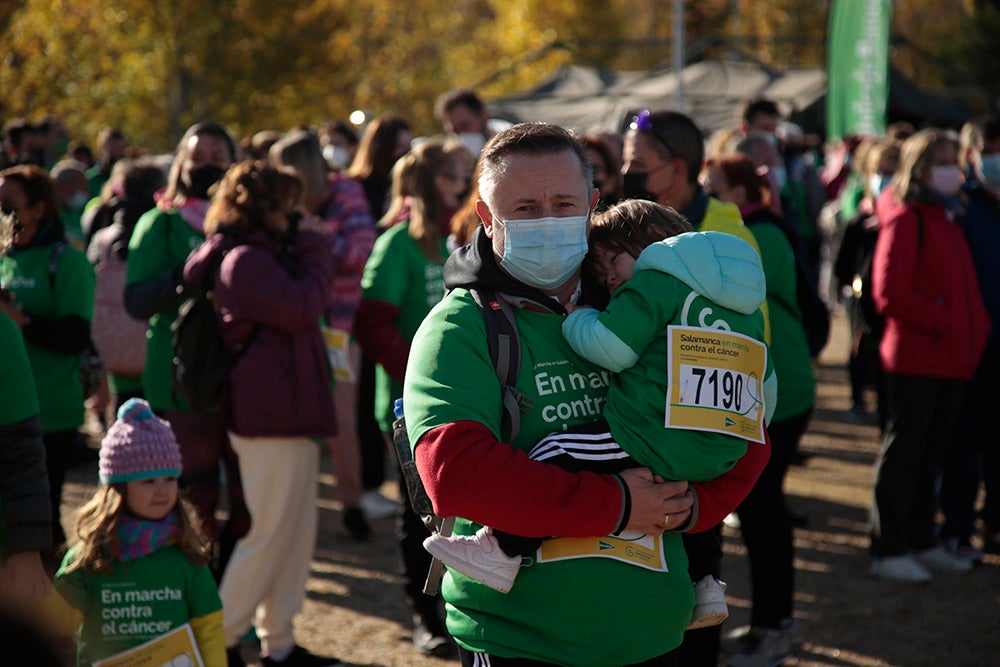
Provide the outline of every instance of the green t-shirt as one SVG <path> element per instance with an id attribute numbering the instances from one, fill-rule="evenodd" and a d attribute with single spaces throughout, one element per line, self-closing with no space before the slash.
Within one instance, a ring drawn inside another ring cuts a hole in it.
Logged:
<path id="1" fill-rule="evenodd" d="M 84 616 L 78 648 L 78 664 L 82 667 L 146 642 L 193 620 L 218 611 L 222 606 L 214 580 L 207 566 L 194 566 L 177 546 L 166 546 L 147 556 L 126 562 L 114 562 L 112 573 L 107 575 L 94 574 L 81 567 L 67 574 L 66 570 L 76 557 L 76 548 L 71 549 L 66 555 L 54 581 L 55 587 L 67 602 L 80 611 Z"/>
<path id="2" fill-rule="evenodd" d="M 406 341 L 411 340 L 426 315 L 444 296 L 443 264 L 428 260 L 417 244 L 409 235 L 409 222 L 403 222 L 386 231 L 376 241 L 372 252 L 366 264 L 362 280 L 363 298 L 391 303 L 400 309 L 396 328 Z M 393 419 L 393 402 L 402 395 L 402 385 L 391 377 L 382 367 L 378 365 L 376 373 L 375 414 L 382 431 L 391 431 Z M 446 242 L 442 239 L 440 246 L 441 258 L 447 258 Z"/>
<path id="3" fill-rule="evenodd" d="M 661 545 L 668 572 L 649 570 L 593 551 L 588 557 L 540 562 L 521 568 L 515 588 L 503 595 L 450 570 L 444 577 L 442 593 L 447 605 L 447 629 L 464 648 L 505 657 L 521 657 L 564 665 L 602 667 L 640 662 L 671 650 L 679 644 L 693 607 L 693 592 L 680 535 L 667 532 Z M 500 385 L 488 351 L 484 320 L 467 290 L 456 289 L 430 312 L 413 340 L 403 396 L 411 445 L 435 427 L 464 420 L 479 422 L 499 438 L 502 414 Z M 563 316 L 525 309 L 515 311 L 521 343 L 521 368 L 516 386 L 532 408 L 521 416 L 521 429 L 513 446 L 526 452 L 545 435 L 599 418 L 608 389 L 611 374 L 576 355 L 562 335 Z M 455 534 L 473 534 L 480 526 L 460 517 L 456 522 Z M 551 540 L 547 544 L 568 543 L 564 540 Z"/>
<path id="4" fill-rule="evenodd" d="M 84 236 L 81 225 L 81 218 L 83 213 L 83 209 L 76 210 L 61 206 L 59 214 L 64 224 L 67 242 L 72 246 L 80 250 L 84 250 Z"/>
<path id="5" fill-rule="evenodd" d="M 39 410 L 31 369 L 21 332 L 12 319 L 0 312 L 0 348 L 3 352 L 0 357 L 0 426 L 18 423 L 37 415 Z M 3 519 L 2 507 L 0 510 L 0 560 L 2 560 L 6 545 L 6 525 Z"/>
<path id="6" fill-rule="evenodd" d="M 21 332 L 12 319 L 4 314 L 0 313 L 0 350 L 4 350 L 0 357 L 0 394 L 3 398 L 0 402 L 0 425 L 14 424 L 39 414 L 39 408 L 31 369 Z"/>
<path id="7" fill-rule="evenodd" d="M 129 243 L 129 252 L 126 273 L 126 286 L 156 278 L 183 265 L 191 251 L 204 240 L 204 236 L 188 224 L 176 211 L 164 212 L 158 209 L 153 209 L 142 216 L 137 223 Z M 172 364 L 173 356 L 173 343 L 170 329 L 178 313 L 179 303 L 169 309 L 155 314 L 149 320 L 150 327 L 147 336 L 147 357 L 142 379 L 146 399 L 154 410 L 187 410 L 187 405 L 174 389 Z"/>
<path id="8" fill-rule="evenodd" d="M 711 432 L 664 428 L 669 363 L 667 325 L 699 326 L 696 317 L 685 318 L 682 310 L 693 289 L 676 277 L 657 270 L 639 270 L 615 293 L 606 310 L 597 319 L 639 355 L 638 362 L 614 376 L 604 415 L 618 444 L 643 466 L 668 479 L 696 481 L 707 481 L 727 472 L 746 452 L 747 440 Z M 726 331 L 743 335 L 764 343 L 764 318 L 760 310 L 746 315 L 720 306 L 698 295 L 689 305 L 689 314 L 711 312 L 710 321 L 723 320 L 728 327 Z M 765 379 L 772 373 L 770 354 L 766 356 Z M 711 335 L 714 329 L 705 329 L 706 335 Z"/>
<path id="9" fill-rule="evenodd" d="M 19 308 L 29 316 L 55 318 L 76 316 L 91 321 L 94 302 L 95 277 L 93 269 L 82 252 L 64 245 L 53 276 L 49 269 L 56 243 L 45 246 L 16 249 L 0 258 L 0 286 L 11 290 Z M 54 432 L 76 429 L 84 422 L 83 391 L 79 375 L 80 356 L 44 349 L 26 340 L 25 345 L 32 370 L 39 406 L 43 431 Z"/>
<path id="10" fill-rule="evenodd" d="M 132 393 L 141 393 L 143 390 L 143 385 L 142 378 L 137 376 L 127 376 L 109 372 L 107 376 L 109 391 L 119 394 Z"/>
<path id="11" fill-rule="evenodd" d="M 784 233 L 780 228 L 770 222 L 759 222 L 749 226 L 761 249 L 761 259 L 766 279 L 772 340 L 771 350 L 775 372 L 778 378 L 777 403 L 772 421 L 779 422 L 803 413 L 815 403 L 815 379 L 806 335 L 801 323 L 801 313 L 790 311 L 786 304 L 792 304 L 797 308 L 796 270 L 793 251 Z"/>
<path id="12" fill-rule="evenodd" d="M 100 196 L 104 184 L 108 181 L 109 177 L 103 174 L 100 164 L 96 164 L 85 172 L 88 182 L 89 191 L 92 198 L 96 198 Z"/>

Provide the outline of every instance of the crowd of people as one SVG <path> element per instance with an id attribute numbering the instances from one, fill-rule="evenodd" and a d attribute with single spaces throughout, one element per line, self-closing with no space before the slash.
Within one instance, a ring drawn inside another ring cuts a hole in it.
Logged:
<path id="1" fill-rule="evenodd" d="M 783 486 L 817 402 L 814 363 L 827 337 L 808 299 L 847 306 L 851 324 L 851 419 L 881 427 L 871 510 L 871 575 L 901 585 L 968 571 L 1000 547 L 1000 449 L 986 422 L 1000 359 L 995 337 L 1000 311 L 1000 116 L 971 120 L 962 131 L 892 125 L 884 137 L 849 137 L 827 148 L 786 120 L 770 99 L 748 100 L 737 123 L 709 137 L 683 112 L 640 110 L 624 133 L 577 134 L 551 124 L 495 122 L 477 93 L 462 88 L 438 99 L 439 136 L 416 138 L 406 118 L 386 112 L 358 130 L 343 121 L 235 138 L 212 121 L 190 126 L 171 156 L 149 156 L 116 127 L 100 133 L 96 156 L 57 119 L 6 124 L 0 178 L 0 444 L 3 539 L 0 610 L 34 609 L 42 634 L 68 639 L 82 666 L 120 654 L 186 625 L 205 666 L 244 665 L 248 643 L 258 643 L 262 665 L 334 665 L 338 659 L 311 654 L 294 637 L 293 620 L 303 605 L 318 528 L 317 481 L 321 452 L 331 457 L 347 537 L 368 541 L 373 520 L 396 517 L 405 596 L 413 613 L 413 645 L 421 654 L 458 658 L 463 666 L 612 665 L 757 667 L 779 664 L 800 649 L 809 632 L 795 616 L 794 528 L 808 520 L 789 509 Z M 214 312 L 210 329 L 226 351 L 218 409 L 186 393 L 176 329 L 206 294 Z M 751 624 L 725 633 L 722 520 L 737 526 L 749 556 Z M 72 521 L 61 514 L 66 471 L 89 453 L 82 430 L 88 418 L 101 425 L 98 491 Z M 399 470 L 392 430 L 403 415 L 407 434 L 418 479 Z M 384 482 L 396 477 L 400 501 L 382 495 Z M 986 486 L 980 536 L 976 522 L 980 486 Z"/>

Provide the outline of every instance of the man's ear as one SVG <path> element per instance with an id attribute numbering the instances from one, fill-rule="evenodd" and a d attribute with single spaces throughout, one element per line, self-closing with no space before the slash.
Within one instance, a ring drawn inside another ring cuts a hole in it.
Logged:
<path id="1" fill-rule="evenodd" d="M 590 201 L 590 212 L 592 216 L 600 196 L 600 192 L 598 188 L 593 188 L 591 192 Z"/>
<path id="2" fill-rule="evenodd" d="M 484 201 L 480 199 L 476 204 L 476 210 L 483 224 L 484 232 L 488 238 L 493 238 L 493 229 L 494 219 L 490 210 Z"/>

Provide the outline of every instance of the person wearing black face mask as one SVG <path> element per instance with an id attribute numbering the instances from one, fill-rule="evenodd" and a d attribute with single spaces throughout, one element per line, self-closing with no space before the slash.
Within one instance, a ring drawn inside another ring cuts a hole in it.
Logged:
<path id="1" fill-rule="evenodd" d="M 200 517 L 208 536 L 216 542 L 217 559 L 212 568 L 219 579 L 237 540 L 248 531 L 250 521 L 242 496 L 237 459 L 218 415 L 192 411 L 174 388 L 171 326 L 177 316 L 178 308 L 191 289 L 182 279 L 183 265 L 190 251 L 204 240 L 204 221 L 213 187 L 235 160 L 235 145 L 226 128 L 214 123 L 202 123 L 190 127 L 180 141 L 165 189 L 155 208 L 144 214 L 136 224 L 129 243 L 124 300 L 126 309 L 133 318 L 149 320 L 146 364 L 142 376 L 144 394 L 155 412 L 168 420 L 180 445 L 185 464 L 181 482 Z M 225 465 L 230 516 L 224 527 L 214 520 L 220 494 L 219 480 L 220 463 Z"/>
<path id="2" fill-rule="evenodd" d="M 227 169 L 216 164 L 202 164 L 190 169 L 186 174 L 182 176 L 186 184 L 188 197 L 207 200 L 210 198 L 210 189 L 215 184 L 225 175 Z"/>
<path id="3" fill-rule="evenodd" d="M 760 253 L 754 234 L 743 223 L 739 210 L 734 204 L 725 204 L 707 195 L 697 180 L 704 160 L 704 135 L 689 117 L 677 112 L 662 112 L 654 113 L 644 110 L 635 116 L 625 137 L 623 175 L 624 198 L 647 199 L 674 208 L 690 222 L 695 231 L 714 231 L 732 234 L 744 240 Z M 722 550 L 720 537 L 715 530 L 684 535 L 684 547 L 689 559 L 689 574 L 695 582 L 710 574 L 717 579 L 721 577 Z M 717 665 L 721 638 L 719 626 L 688 631 L 678 650 L 685 665 L 700 666 Z M 766 319 L 766 336 L 770 337 L 769 315 L 765 303 L 761 307 Z"/>

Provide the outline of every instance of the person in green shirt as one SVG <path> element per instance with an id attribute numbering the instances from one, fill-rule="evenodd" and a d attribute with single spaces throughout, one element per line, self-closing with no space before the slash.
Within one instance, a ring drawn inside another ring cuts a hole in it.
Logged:
<path id="1" fill-rule="evenodd" d="M 708 195 L 698 182 L 704 161 L 704 135 L 693 119 L 682 113 L 669 111 L 651 113 L 644 110 L 635 116 L 625 137 L 623 156 L 623 184 L 625 197 L 652 200 L 675 209 L 689 221 L 695 231 L 719 231 L 737 236 L 759 251 L 756 239 L 743 223 L 737 208 Z M 708 531 L 703 533 L 684 535 L 684 545 L 688 554 L 691 579 L 698 582 L 709 574 L 716 578 L 721 577 L 723 551 L 720 532 Z M 687 633 L 684 638 L 685 661 L 698 664 L 714 664 L 717 660 L 721 635 L 717 625 Z M 761 308 L 765 318 L 765 332 L 767 343 L 771 342 L 769 310 L 766 301 Z"/>
<path id="2" fill-rule="evenodd" d="M 81 224 L 81 218 L 85 207 L 90 198 L 88 190 L 88 182 L 85 175 L 85 168 L 83 164 L 71 159 L 65 159 L 56 163 L 50 172 L 54 182 L 59 206 L 59 213 L 65 227 L 68 242 L 75 248 L 84 249 L 84 236 Z"/>
<path id="3" fill-rule="evenodd" d="M 178 496 L 178 478 L 182 468 L 181 453 L 168 423 L 153 414 L 147 402 L 132 398 L 119 409 L 116 422 L 109 428 L 101 444 L 99 468 L 100 485 L 92 498 L 79 510 L 73 543 L 56 575 L 54 591 L 44 600 L 42 611 L 54 636 L 78 635 L 78 666 L 88 667 L 95 661 L 113 657 L 174 631 L 187 631 L 200 660 L 188 653 L 188 664 L 202 664 L 206 667 L 223 667 L 228 663 L 222 629 L 222 603 L 208 567 L 211 547 L 198 528 L 198 519 L 189 503 Z"/>
<path id="4" fill-rule="evenodd" d="M 0 607 L 31 604 L 42 598 L 50 585 L 39 554 L 51 546 L 52 535 L 48 483 L 45 467 L 45 453 L 32 372 L 20 330 L 10 317 L 0 311 L 0 348 L 5 352 L 0 357 L 0 406 L 0 523 Z"/>
<path id="5" fill-rule="evenodd" d="M 796 296 L 797 290 L 796 258 L 791 243 L 795 238 L 795 231 L 769 207 L 770 192 L 766 176 L 748 155 L 735 154 L 720 156 L 709 161 L 705 184 L 722 200 L 739 206 L 745 222 L 757 239 L 761 250 L 772 324 L 773 361 L 778 380 L 777 407 L 770 428 L 772 456 L 754 488 L 737 510 L 742 535 L 747 548 L 753 584 L 751 624 L 736 630 L 723 640 L 723 647 L 737 666 L 777 659 L 798 649 L 801 643 L 801 630 L 793 616 L 794 594 L 794 564 L 793 517 L 788 508 L 783 488 L 785 476 L 812 415 L 816 394 L 816 385 L 807 338 Z"/>
<path id="6" fill-rule="evenodd" d="M 80 356 L 90 346 L 90 321 L 92 316 L 95 280 L 93 270 L 82 252 L 66 245 L 62 221 L 59 217 L 54 186 L 49 174 L 37 166 L 25 165 L 0 171 L 0 209 L 8 215 L 11 245 L 0 258 L 0 285 L 5 291 L 0 307 L 22 330 L 35 384 L 45 447 L 53 523 L 53 547 L 58 547 L 65 539 L 60 520 L 60 507 L 66 472 L 72 462 L 79 438 L 78 428 L 84 421 L 84 398 L 80 375 Z"/>
<path id="7" fill-rule="evenodd" d="M 227 130 L 217 123 L 199 123 L 189 128 L 179 143 L 165 189 L 158 198 L 156 207 L 142 215 L 136 223 L 129 242 L 124 295 L 125 310 L 134 318 L 149 321 L 146 362 L 142 375 L 142 389 L 153 410 L 167 419 L 177 437 L 185 462 L 185 474 L 181 482 L 205 526 L 207 535 L 216 542 L 220 553 L 213 569 L 219 578 L 237 540 L 249 530 L 249 519 L 242 493 L 237 457 L 230 443 L 220 416 L 191 410 L 173 384 L 173 348 L 171 325 L 177 317 L 179 307 L 192 290 L 201 288 L 185 284 L 182 277 L 184 263 L 191 251 L 205 240 L 204 221 L 208 208 L 211 188 L 219 181 L 236 158 L 235 143 Z M 229 519 L 223 527 L 216 521 L 215 514 L 220 504 L 220 463 L 226 467 Z"/>
<path id="8" fill-rule="evenodd" d="M 380 225 L 393 225 L 377 239 L 362 278 L 363 297 L 356 319 L 355 332 L 364 354 L 376 362 L 375 416 L 386 439 L 390 438 L 393 419 L 392 408 L 394 400 L 403 394 L 402 384 L 412 337 L 431 308 L 444 297 L 443 265 L 448 255 L 446 243 L 451 217 L 459 205 L 472 171 L 472 158 L 457 139 L 425 141 L 399 160 L 394 170 L 393 192 L 410 195 L 396 198 Z M 429 534 L 419 516 L 414 512 L 400 476 L 403 511 L 399 520 L 400 549 L 404 567 L 405 589 L 414 611 L 415 624 L 414 643 L 421 652 L 442 655 L 451 651 L 435 600 L 422 593 L 423 584 L 431 559 L 421 544 Z"/>
<path id="9" fill-rule="evenodd" d="M 98 138 L 98 147 L 99 153 L 97 163 L 86 172 L 91 198 L 100 196 L 103 185 L 107 182 L 111 175 L 112 168 L 117 161 L 125 157 L 129 147 L 129 143 L 123 131 L 116 127 L 108 127 L 102 130 Z"/>

